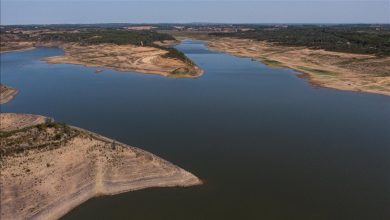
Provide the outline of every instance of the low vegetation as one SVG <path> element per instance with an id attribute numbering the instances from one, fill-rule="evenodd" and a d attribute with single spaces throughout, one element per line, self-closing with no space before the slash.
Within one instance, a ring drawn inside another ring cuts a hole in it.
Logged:
<path id="1" fill-rule="evenodd" d="M 168 51 L 169 52 L 162 56 L 168 58 L 175 58 L 181 60 L 190 65 L 195 65 L 192 60 L 189 59 L 185 54 L 178 50 L 174 48 L 170 47 L 166 48 L 161 48 Z"/>
<path id="2" fill-rule="evenodd" d="M 16 130 L 10 131 L 0 131 L 0 139 L 1 137 L 0 146 L 0 157 L 8 156 L 13 154 L 17 154 L 33 149 L 38 149 L 50 147 L 50 149 L 56 148 L 68 140 L 78 135 L 79 135 L 80 131 L 71 128 L 66 124 L 48 121 L 48 122 L 41 124 Z"/>
<path id="3" fill-rule="evenodd" d="M 83 45 L 89 45 L 107 43 L 121 45 L 129 44 L 141 46 L 150 46 L 160 48 L 169 52 L 162 57 L 171 58 L 175 58 L 183 61 L 191 65 L 195 64 L 183 53 L 172 47 L 165 47 L 154 44 L 154 42 L 161 41 L 159 42 L 171 40 L 170 41 L 176 40 L 173 36 L 163 33 L 159 33 L 152 31 L 139 31 L 117 30 L 93 30 L 95 31 L 90 31 L 75 33 L 53 33 L 43 34 L 39 37 L 41 41 L 54 41 L 71 42 L 75 42 L 79 43 Z"/>
<path id="4" fill-rule="evenodd" d="M 371 26 L 363 26 L 342 25 L 338 26 L 292 26 L 284 27 L 258 26 L 252 27 L 254 30 L 244 31 L 240 31 L 225 33 L 209 33 L 213 36 L 241 38 L 272 42 L 287 46 L 304 46 L 315 49 L 323 49 L 331 51 L 368 54 L 385 55 L 390 55 L 390 27 L 384 26 L 375 27 Z"/>
<path id="5" fill-rule="evenodd" d="M 159 33 L 152 31 L 136 31 L 109 29 L 105 29 L 101 30 L 92 30 L 76 32 L 69 32 L 47 33 L 42 34 L 38 37 L 40 41 L 54 41 L 71 42 L 75 42 L 88 45 L 95 44 L 110 43 L 119 45 L 130 44 L 142 46 L 154 46 L 153 42 L 158 41 L 171 40 L 175 40 L 171 35 L 167 34 Z"/>
<path id="6" fill-rule="evenodd" d="M 200 180 L 192 174 L 146 151 L 133 147 L 124 144 L 88 131 L 56 122 L 52 119 L 36 115 L 8 113 L 0 113 L 0 165 L 1 169 L 0 182 L 0 190 L 2 197 L 0 201 L 0 219 L 58 219 L 78 205 L 96 196 L 111 195 L 153 187 L 171 187 L 178 186 L 184 187 L 202 184 Z"/>
<path id="7" fill-rule="evenodd" d="M 280 62 L 275 60 L 273 60 L 266 58 L 261 58 L 261 62 L 269 66 L 274 67 L 281 67 L 284 65 Z"/>
<path id="8" fill-rule="evenodd" d="M 156 44 L 154 42 L 173 41 L 176 39 L 171 35 L 166 33 L 159 33 L 155 31 L 147 30 L 129 30 L 122 28 L 115 28 L 97 27 L 93 26 L 89 27 L 83 26 L 57 26 L 39 27 L 35 28 L 30 26 L 6 26 L 6 28 L 0 30 L 1 41 L 1 47 L 10 50 L 20 48 L 20 44 L 28 42 L 47 43 L 57 42 L 66 43 L 77 43 L 86 46 L 91 45 L 106 44 L 125 45 L 129 44 L 139 46 L 147 46 L 154 47 L 168 51 L 165 57 L 179 59 L 191 65 L 195 64 L 182 53 L 174 48 L 170 47 L 163 47 Z"/>

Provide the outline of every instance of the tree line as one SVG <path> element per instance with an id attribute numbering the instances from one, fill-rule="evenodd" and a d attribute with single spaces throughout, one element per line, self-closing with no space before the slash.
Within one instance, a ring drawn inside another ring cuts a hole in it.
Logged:
<path id="1" fill-rule="evenodd" d="M 240 31 L 228 33 L 209 33 L 213 36 L 241 38 L 272 42 L 288 46 L 305 46 L 316 49 L 323 49 L 331 51 L 346 52 L 369 54 L 386 55 L 390 55 L 390 27 L 381 27 L 339 26 L 306 26 L 272 27 L 268 26 L 264 26 L 248 31 Z"/>
<path id="2" fill-rule="evenodd" d="M 171 40 L 175 40 L 171 35 L 162 33 L 158 33 L 153 31 L 140 31 L 118 30 L 87 30 L 89 31 L 71 32 L 42 33 L 38 36 L 38 40 L 43 42 L 48 41 L 74 42 L 86 45 L 96 44 L 109 43 L 120 45 L 129 44 L 144 46 L 154 46 L 153 42 L 158 41 Z"/>

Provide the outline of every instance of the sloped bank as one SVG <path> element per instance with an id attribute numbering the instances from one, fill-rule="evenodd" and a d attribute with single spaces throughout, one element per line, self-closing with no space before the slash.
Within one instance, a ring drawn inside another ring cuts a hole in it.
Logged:
<path id="1" fill-rule="evenodd" d="M 106 44 L 90 45 L 84 45 L 67 43 L 59 46 L 65 50 L 65 54 L 60 56 L 49 57 L 44 60 L 50 63 L 54 63 L 75 64 L 90 67 L 96 67 L 112 69 L 119 71 L 134 71 L 142 73 L 157 74 L 168 77 L 191 78 L 195 78 L 200 76 L 203 74 L 203 70 L 198 67 L 183 55 L 181 59 L 174 57 L 176 53 L 180 56 L 178 51 L 167 48 L 160 48 L 148 46 L 137 46 L 129 44 L 125 45 Z"/>
<path id="2" fill-rule="evenodd" d="M 0 84 L 0 104 L 4 104 L 10 101 L 17 95 L 18 91 L 17 89 Z"/>
<path id="3" fill-rule="evenodd" d="M 171 163 L 143 150 L 123 144 L 102 136 L 77 128 L 54 122 L 50 119 L 40 120 L 45 117 L 25 114 L 1 113 L 0 118 L 3 123 L 0 132 L 1 137 L 0 148 L 0 158 L 1 174 L 0 193 L 1 219 L 56 219 L 62 216 L 75 207 L 93 197 L 104 195 L 110 195 L 152 187 L 173 187 L 177 186 L 184 187 L 202 184 L 200 180 L 192 174 Z M 4 123 L 19 124 L 18 128 L 13 130 L 12 126 L 3 125 Z M 25 121 L 35 122 L 31 124 Z M 38 121 L 43 123 L 34 123 Z"/>
<path id="4" fill-rule="evenodd" d="M 312 84 L 316 85 L 340 90 L 375 93 L 390 96 L 390 56 L 378 56 L 366 54 L 356 54 L 313 49 L 306 47 L 288 46 L 262 41 L 258 41 L 250 39 L 241 39 L 224 37 L 218 38 L 213 37 L 206 40 L 210 49 L 227 53 L 237 56 L 248 57 L 274 67 L 287 67 L 298 71 L 304 73 L 303 77 L 308 79 Z"/>

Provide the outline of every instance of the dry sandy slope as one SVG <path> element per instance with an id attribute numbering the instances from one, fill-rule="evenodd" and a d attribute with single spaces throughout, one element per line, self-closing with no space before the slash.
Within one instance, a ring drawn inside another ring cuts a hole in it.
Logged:
<path id="1" fill-rule="evenodd" d="M 78 44 L 66 44 L 62 47 L 65 51 L 65 55 L 46 58 L 45 60 L 50 63 L 62 63 L 77 64 L 92 67 L 102 67 L 114 69 L 120 71 L 134 71 L 144 73 L 148 73 L 159 74 L 165 76 L 174 76 L 172 73 L 173 71 L 184 73 L 177 76 L 181 77 L 198 77 L 204 72 L 196 66 L 188 64 L 182 60 L 164 57 L 167 51 L 159 48 L 143 46 L 145 47 L 130 45 L 123 45 L 105 44 L 82 46 Z"/>
<path id="2" fill-rule="evenodd" d="M 3 123 L 11 123 L 23 121 L 31 121 L 34 126 L 30 128 L 28 123 L 22 123 L 24 129 L 11 132 L 1 132 L 2 137 L 0 143 L 0 160 L 1 172 L 0 193 L 1 219 L 56 219 L 62 216 L 78 205 L 93 197 L 101 195 L 109 195 L 151 187 L 158 187 L 189 186 L 201 184 L 200 180 L 190 173 L 152 154 L 137 148 L 131 147 L 126 145 L 87 131 L 61 124 L 48 122 L 37 126 L 35 120 L 31 120 L 31 115 L 1 113 L 2 117 L 9 118 Z M 5 125 L 5 127 L 12 127 L 12 125 Z"/>
<path id="3" fill-rule="evenodd" d="M 21 129 L 32 126 L 38 125 L 46 122 L 51 121 L 51 119 L 43 116 L 37 115 L 27 114 L 23 114 L 23 116 L 20 116 L 20 114 L 14 113 L 0 113 L 0 131 L 4 131 L 6 132 Z"/>
<path id="4" fill-rule="evenodd" d="M 288 47 L 264 42 L 245 39 L 223 38 L 213 38 L 207 40 L 208 46 L 212 49 L 233 54 L 233 55 L 253 58 L 260 60 L 266 64 L 273 66 L 284 66 L 305 73 L 305 76 L 313 83 L 321 86 L 343 90 L 359 91 L 390 95 L 390 57 L 378 57 L 371 55 L 365 55 L 317 50 L 300 47 Z"/>
<path id="5" fill-rule="evenodd" d="M 18 91 L 18 90 L 4 85 L 0 84 L 0 104 L 3 104 L 8 102 L 14 98 L 17 95 Z"/>
<path id="6" fill-rule="evenodd" d="M 34 43 L 32 42 L 18 42 L 14 41 L 16 42 L 0 42 L 0 52 L 8 52 L 22 50 L 27 50 L 34 49 Z"/>

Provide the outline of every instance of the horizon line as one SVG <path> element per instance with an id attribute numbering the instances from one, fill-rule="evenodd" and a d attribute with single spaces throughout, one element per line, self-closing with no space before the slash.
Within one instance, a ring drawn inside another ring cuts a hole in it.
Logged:
<path id="1" fill-rule="evenodd" d="M 61 25 L 93 25 L 122 24 L 136 25 L 147 24 L 151 25 L 172 24 L 215 24 L 230 25 L 228 24 L 237 25 L 390 25 L 390 22 L 386 23 L 382 22 L 369 22 L 365 23 L 361 22 L 323 22 L 325 23 L 317 22 L 312 22 L 314 23 L 308 22 L 263 22 L 265 23 L 259 22 L 197 22 L 192 22 L 110 22 L 104 23 L 106 22 L 90 23 L 35 23 L 13 24 L 0 24 L 0 26 L 34 26 L 34 25 L 38 26 Z"/>

